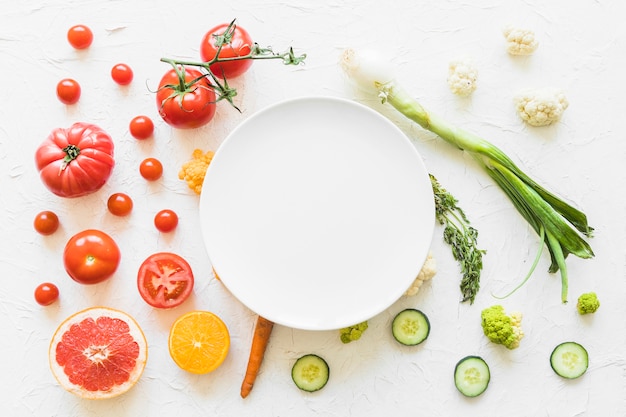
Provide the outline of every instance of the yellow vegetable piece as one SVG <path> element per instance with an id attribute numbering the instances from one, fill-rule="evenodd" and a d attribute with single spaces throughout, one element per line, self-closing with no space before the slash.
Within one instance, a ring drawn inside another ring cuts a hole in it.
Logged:
<path id="1" fill-rule="evenodd" d="M 213 159 L 214 153 L 213 151 L 209 151 L 205 152 L 200 149 L 195 149 L 192 154 L 192 159 L 182 165 L 178 175 L 179 179 L 186 181 L 188 186 L 197 194 L 201 194 L 202 187 L 207 169 Z"/>

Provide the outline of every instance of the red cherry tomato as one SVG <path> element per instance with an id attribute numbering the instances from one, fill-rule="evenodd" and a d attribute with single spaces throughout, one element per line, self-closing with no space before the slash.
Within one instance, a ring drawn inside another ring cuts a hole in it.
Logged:
<path id="1" fill-rule="evenodd" d="M 140 173 L 143 178 L 149 181 L 155 181 L 159 179 L 162 175 L 163 171 L 163 167 L 161 163 L 158 159 L 154 158 L 146 158 L 141 162 L 140 167 Z"/>
<path id="2" fill-rule="evenodd" d="M 75 25 L 69 29 L 67 34 L 67 38 L 72 47 L 76 49 L 84 49 L 88 48 L 91 44 L 93 40 L 93 34 L 89 27 L 82 25 Z"/>
<path id="3" fill-rule="evenodd" d="M 110 277 L 117 269 L 120 261 L 121 255 L 120 249 L 112 237 L 101 231 L 92 229 L 88 229 L 78 233 L 69 239 L 64 249 L 63 258 L 65 269 L 72 279 L 81 284 L 95 284 L 103 281 Z"/>
<path id="4" fill-rule="evenodd" d="M 127 194 L 121 193 L 115 193 L 110 196 L 107 202 L 108 209 L 113 215 L 118 216 L 125 216 L 129 214 L 132 210 L 133 206 L 133 202 L 131 198 Z"/>
<path id="5" fill-rule="evenodd" d="M 58 288 L 55 284 L 51 283 L 43 283 L 36 287 L 34 294 L 35 299 L 37 303 L 43 306 L 47 306 L 53 303 L 57 300 L 59 296 L 59 292 Z"/>
<path id="6" fill-rule="evenodd" d="M 61 197 L 76 197 L 95 192 L 103 186 L 111 175 L 114 165 L 113 153 L 114 149 L 113 139 L 103 130 L 96 125 L 79 122 L 66 129 L 62 128 L 55 128 L 37 150 L 35 156 L 36 165 L 45 186 L 52 192 Z"/>
<path id="7" fill-rule="evenodd" d="M 159 211 L 155 216 L 154 223 L 156 228 L 160 231 L 165 233 L 170 232 L 176 228 L 178 224 L 178 216 L 174 211 L 167 209 Z"/>
<path id="8" fill-rule="evenodd" d="M 219 52 L 219 58 L 231 58 L 248 55 L 254 45 L 251 37 L 247 31 L 233 23 L 229 24 L 222 24 L 215 27 L 210 30 L 204 35 L 200 48 L 200 54 L 203 61 L 206 62 L 212 60 L 216 55 L 218 51 L 220 42 L 223 46 Z M 211 72 L 218 77 L 225 78 L 231 78 L 236 77 L 244 73 L 249 69 L 254 61 L 250 59 L 216 63 L 210 66 Z"/>
<path id="9" fill-rule="evenodd" d="M 111 74 L 112 79 L 118 84 L 121 85 L 127 85 L 131 83 L 134 75 L 132 70 L 127 64 L 120 63 L 112 67 Z"/>
<path id="10" fill-rule="evenodd" d="M 176 69 L 169 70 L 160 81 L 156 97 L 156 101 L 159 114 L 166 123 L 173 127 L 182 129 L 197 128 L 210 122 L 216 112 L 216 94 L 206 77 L 191 83 L 203 74 L 197 70 L 180 68 L 182 82 Z"/>
<path id="11" fill-rule="evenodd" d="M 50 235 L 54 233 L 58 228 L 60 223 L 58 216 L 54 212 L 50 211 L 42 211 L 35 216 L 34 223 L 34 227 L 37 232 L 43 235 Z"/>
<path id="12" fill-rule="evenodd" d="M 57 85 L 56 91 L 58 99 L 63 103 L 68 105 L 75 104 L 80 99 L 81 93 L 81 88 L 78 82 L 69 78 L 67 78 L 60 81 Z"/>
<path id="13" fill-rule="evenodd" d="M 141 115 L 133 118 L 129 124 L 129 130 L 132 136 L 137 139 L 141 140 L 149 138 L 153 133 L 154 129 L 154 125 L 152 121 L 149 117 Z"/>
<path id="14" fill-rule="evenodd" d="M 137 282 L 139 292 L 142 298 L 151 306 L 164 309 L 173 308 L 181 304 L 189 297 L 192 292 L 194 284 L 194 277 L 190 265 L 181 257 L 173 253 L 162 252 L 151 255 L 142 263 L 138 271 Z"/>

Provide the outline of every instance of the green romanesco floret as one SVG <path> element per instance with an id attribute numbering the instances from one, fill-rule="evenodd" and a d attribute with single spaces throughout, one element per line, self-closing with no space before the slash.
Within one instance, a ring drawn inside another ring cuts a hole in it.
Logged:
<path id="1" fill-rule="evenodd" d="M 360 323 L 340 329 L 340 338 L 343 343 L 349 343 L 356 340 L 360 339 L 363 333 L 367 330 L 368 326 L 368 320 Z"/>
<path id="2" fill-rule="evenodd" d="M 518 312 L 514 312 L 507 314 L 503 306 L 499 305 L 494 305 L 481 311 L 481 321 L 484 334 L 491 342 L 504 345 L 507 349 L 514 349 L 519 347 L 521 339 L 525 336 L 521 326 L 522 314 Z"/>
<path id="3" fill-rule="evenodd" d="M 597 311 L 600 306 L 600 303 L 596 293 L 594 292 L 583 293 L 578 299 L 577 304 L 577 311 L 582 315 L 594 313 Z"/>

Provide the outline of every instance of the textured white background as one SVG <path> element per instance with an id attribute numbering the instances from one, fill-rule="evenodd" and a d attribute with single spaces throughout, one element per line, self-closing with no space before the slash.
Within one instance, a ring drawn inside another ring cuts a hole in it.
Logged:
<path id="1" fill-rule="evenodd" d="M 626 63 L 625 6 L 619 0 L 541 1 L 410 1 L 334 0 L 206 2 L 196 1 L 35 0 L 3 2 L 0 18 L 0 191 L 1 268 L 0 303 L 0 394 L 3 416 L 134 416 L 138 415 L 233 416 L 379 416 L 385 414 L 439 416 L 581 416 L 624 415 L 626 411 L 626 354 L 624 261 L 625 209 L 623 68 Z M 176 175 L 194 148 L 216 149 L 231 129 L 255 111 L 282 100 L 308 95 L 327 95 L 356 99 L 377 109 L 399 124 L 421 153 L 429 170 L 458 198 L 480 234 L 478 243 L 487 250 L 481 291 L 474 305 L 459 304 L 459 271 L 437 228 L 431 246 L 440 268 L 436 277 L 416 297 L 404 298 L 370 321 L 370 328 L 359 342 L 342 346 L 336 332 L 307 332 L 276 326 L 255 389 L 245 401 L 238 397 L 255 316 L 215 281 L 198 232 L 198 199 Z M 548 274 L 547 252 L 530 282 L 502 304 L 523 311 L 526 337 L 514 352 L 488 343 L 479 329 L 480 309 L 497 301 L 490 294 L 508 289 L 524 276 L 538 247 L 538 239 L 495 185 L 468 157 L 347 85 L 336 64 L 341 50 L 347 46 L 383 48 L 398 67 L 400 81 L 432 111 L 495 142 L 541 182 L 585 210 L 596 233 L 591 242 L 597 257 L 591 260 L 568 259 L 571 303 L 561 305 L 559 277 Z M 200 40 L 208 28 L 236 17 L 260 44 L 281 49 L 291 45 L 308 54 L 307 65 L 295 69 L 275 62 L 258 62 L 242 79 L 233 80 L 242 114 L 222 104 L 210 126 L 193 131 L 175 131 L 159 120 L 152 92 L 167 65 L 158 61 L 162 57 L 197 58 Z M 127 310 L 142 325 L 149 343 L 149 359 L 142 379 L 132 391 L 112 401 L 93 402 L 77 398 L 58 387 L 48 367 L 47 348 L 54 329 L 68 315 L 96 304 Z M 41 185 L 33 161 L 34 150 L 53 128 L 67 126 L 76 121 L 96 122 L 116 140 L 116 166 L 112 178 L 100 192 L 75 200 L 57 199 Z M 208 309 L 223 317 L 231 332 L 233 346 L 223 366 L 211 374 L 196 377 L 178 369 L 167 353 L 167 333 L 174 318 L 191 309 Z M 147 255 L 164 249 L 182 254 L 193 266 L 198 281 L 192 299 L 178 309 L 163 312 L 151 308 L 139 298 L 135 284 L 136 268 Z M 78 286 L 65 275 L 60 254 L 69 235 L 88 227 L 102 228 L 116 238 L 124 254 L 120 268 L 111 280 L 93 287 Z M 571 104 L 559 125 L 539 129 L 526 127 L 513 112 L 512 97 L 520 88 L 547 86 L 564 88 Z M 492 367 L 491 387 L 479 399 L 464 399 L 454 388 L 451 375 L 457 359 L 469 354 L 481 354 Z M 431 319 L 432 331 L 427 343 L 414 349 L 394 343 L 388 328 L 393 314 L 408 306 L 421 308 Z M 588 373 L 575 382 L 558 379 L 547 363 L 551 348 L 563 340 L 577 340 L 586 346 L 591 357 Z M 309 395 L 298 390 L 289 379 L 293 359 L 309 351 L 325 356 L 331 366 L 331 379 L 323 391 Z M 448 61 L 465 56 L 473 58 L 479 69 L 479 88 L 469 100 L 451 95 L 445 83 Z M 534 29 L 541 45 L 532 57 L 514 59 L 506 54 L 501 29 L 507 24 Z M 75 77 L 84 88 L 80 103 L 66 108 L 55 97 L 55 84 L 63 77 Z M 93 45 L 83 53 L 72 50 L 64 36 L 69 27 L 78 23 L 88 24 L 96 34 Z M 62 220 L 59 232 L 42 238 L 31 228 L 34 215 L 45 208 L 56 211 Z M 149 114 L 157 124 L 154 138 L 140 143 L 128 135 L 128 121 L 138 114 Z M 121 191 L 133 196 L 135 210 L 128 218 L 115 218 L 105 210 L 108 195 Z M 138 163 L 147 156 L 158 156 L 166 166 L 164 179 L 150 185 L 138 175 Z M 181 217 L 176 232 L 161 236 L 151 224 L 154 212 L 173 207 Z M 61 301 L 45 309 L 34 302 L 32 290 L 43 280 L 59 284 Z M 594 317 L 578 317 L 573 301 L 580 293 L 595 290 L 603 305 Z M 117 62 L 126 62 L 136 71 L 133 85 L 120 88 L 109 77 L 110 68 Z"/>

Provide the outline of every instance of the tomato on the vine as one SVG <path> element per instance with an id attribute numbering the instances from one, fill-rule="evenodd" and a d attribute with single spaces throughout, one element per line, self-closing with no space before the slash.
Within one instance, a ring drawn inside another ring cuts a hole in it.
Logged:
<path id="1" fill-rule="evenodd" d="M 79 122 L 74 124 L 69 128 L 55 128 L 36 151 L 35 158 L 36 164 L 43 182 L 50 191 L 61 197 L 77 197 L 91 193 L 101 188 L 111 175 L 114 165 L 113 153 L 114 149 L 114 143 L 112 139 L 106 132 L 96 125 Z"/>
<path id="2" fill-rule="evenodd" d="M 63 79 L 57 84 L 56 91 L 58 99 L 63 103 L 68 105 L 77 103 L 80 98 L 81 94 L 81 88 L 79 83 L 75 79 L 67 78 Z"/>
<path id="3" fill-rule="evenodd" d="M 203 37 L 200 48 L 200 54 L 203 61 L 207 62 L 213 59 L 219 51 L 219 58 L 231 58 L 249 55 L 254 44 L 250 34 L 243 28 L 233 23 L 229 24 L 225 23 L 217 26 L 208 31 Z M 244 59 L 227 62 L 214 63 L 210 67 L 211 72 L 218 77 L 227 79 L 239 76 L 247 71 L 254 61 L 250 59 Z M 220 44 L 222 45 L 221 50 L 218 49 Z"/>
<path id="4" fill-rule="evenodd" d="M 216 94 L 210 83 L 199 70 L 179 67 L 176 69 L 172 68 L 161 78 L 156 96 L 157 107 L 160 115 L 166 123 L 173 127 L 182 129 L 199 127 L 208 123 L 214 116 L 216 109 Z"/>
<path id="5" fill-rule="evenodd" d="M 37 303 L 43 306 L 47 306 L 53 303 L 58 299 L 59 295 L 59 289 L 55 284 L 46 282 L 48 283 L 43 283 L 37 286 L 34 293 L 34 296 Z"/>
<path id="6" fill-rule="evenodd" d="M 130 196 L 126 194 L 122 193 L 114 193 L 108 198 L 107 205 L 108 209 L 113 215 L 118 216 L 125 216 L 129 214 L 132 210 L 133 206 L 133 202 Z"/>
<path id="7" fill-rule="evenodd" d="M 149 181 L 156 181 L 161 177 L 163 172 L 163 168 L 162 164 L 158 159 L 154 158 L 145 158 L 140 164 L 140 173 L 143 178 Z"/>
<path id="8" fill-rule="evenodd" d="M 178 223 L 178 218 L 177 214 L 173 211 L 168 209 L 165 209 L 160 211 L 155 215 L 154 222 L 156 228 L 160 231 L 165 233 L 173 230 L 177 227 Z"/>
<path id="9" fill-rule="evenodd" d="M 70 28 L 67 33 L 67 38 L 72 47 L 76 49 L 84 49 L 88 48 L 91 44 L 93 40 L 93 33 L 90 28 L 84 25 L 75 25 Z"/>
<path id="10" fill-rule="evenodd" d="M 39 213 L 35 216 L 34 223 L 34 227 L 37 232 L 43 235 L 50 235 L 54 233 L 58 228 L 60 223 L 57 215 L 51 211 L 47 210 Z"/>
<path id="11" fill-rule="evenodd" d="M 194 277 L 190 265 L 180 256 L 173 253 L 163 252 L 151 255 L 142 263 L 138 271 L 137 282 L 139 292 L 142 298 L 150 305 L 157 308 L 173 308 L 181 304 L 189 297 L 192 292 L 194 284 Z"/>
<path id="12" fill-rule="evenodd" d="M 130 121 L 129 126 L 129 130 L 132 136 L 137 139 L 141 140 L 149 138 L 153 133 L 154 129 L 154 125 L 152 121 L 148 116 L 141 115 L 135 117 Z"/>
<path id="13" fill-rule="evenodd" d="M 88 229 L 78 233 L 69 239 L 65 247 L 63 254 L 64 267 L 72 279 L 81 284 L 95 284 L 103 281 L 112 276 L 119 266 L 121 255 L 120 249 L 112 237 L 101 231 L 93 229 Z"/>
<path id="14" fill-rule="evenodd" d="M 134 74 L 132 70 L 128 64 L 120 63 L 113 66 L 111 70 L 111 77 L 117 84 L 122 85 L 127 85 L 131 83 L 133 79 Z"/>

